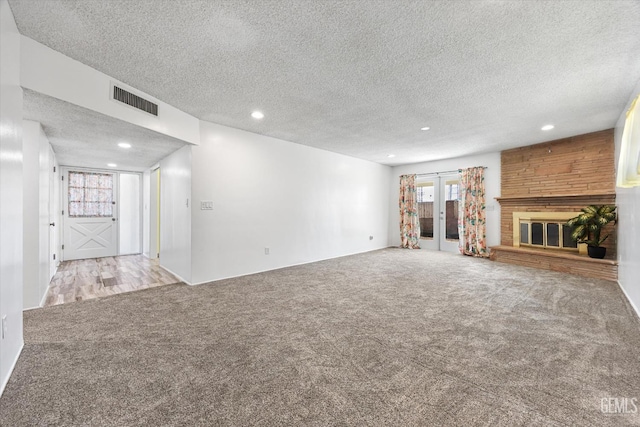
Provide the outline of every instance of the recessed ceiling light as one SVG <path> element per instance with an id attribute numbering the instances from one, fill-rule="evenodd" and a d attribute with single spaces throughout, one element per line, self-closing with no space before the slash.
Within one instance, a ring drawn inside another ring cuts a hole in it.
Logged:
<path id="1" fill-rule="evenodd" d="M 120 142 L 122 143 L 118 143 L 118 146 L 122 148 L 131 148 L 131 144 L 124 142 Z"/>
<path id="2" fill-rule="evenodd" d="M 548 124 L 550 125 L 546 125 L 541 128 L 541 130 L 545 131 L 550 130 L 554 128 L 554 125 Z"/>
<path id="3" fill-rule="evenodd" d="M 422 127 L 421 130 L 424 131 L 430 130 L 430 127 L 426 126 L 428 127 Z"/>
<path id="4" fill-rule="evenodd" d="M 264 114 L 262 112 L 258 111 L 255 111 L 251 113 L 251 115 L 254 119 L 258 119 L 259 120 L 263 118 L 264 118 Z"/>
<path id="5" fill-rule="evenodd" d="M 117 164 L 113 163 L 108 163 L 107 166 L 112 167 L 117 167 Z"/>
<path id="6" fill-rule="evenodd" d="M 397 155 L 393 154 L 390 154 L 386 157 L 391 158 L 393 158 Z"/>

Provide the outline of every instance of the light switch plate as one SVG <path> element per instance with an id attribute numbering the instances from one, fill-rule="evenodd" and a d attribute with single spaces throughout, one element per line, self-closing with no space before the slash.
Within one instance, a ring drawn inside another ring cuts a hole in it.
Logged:
<path id="1" fill-rule="evenodd" d="M 201 210 L 213 210 L 213 201 L 201 201 Z"/>

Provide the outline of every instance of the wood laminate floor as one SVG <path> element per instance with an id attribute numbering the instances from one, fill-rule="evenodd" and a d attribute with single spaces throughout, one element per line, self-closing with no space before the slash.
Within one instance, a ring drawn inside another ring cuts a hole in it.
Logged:
<path id="1" fill-rule="evenodd" d="M 160 267 L 157 259 L 149 259 L 141 255 L 121 256 L 68 261 L 62 262 L 52 280 L 47 295 L 44 306 L 50 306 L 128 292 L 176 283 L 181 281 Z"/>

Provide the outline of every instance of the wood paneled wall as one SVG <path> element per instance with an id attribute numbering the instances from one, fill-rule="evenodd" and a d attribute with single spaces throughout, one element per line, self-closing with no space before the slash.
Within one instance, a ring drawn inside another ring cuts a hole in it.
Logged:
<path id="1" fill-rule="evenodd" d="M 613 129 L 602 131 L 504 151 L 501 155 L 501 198 L 533 196 L 541 197 L 552 196 L 606 194 L 615 194 L 615 185 L 614 136 Z"/>

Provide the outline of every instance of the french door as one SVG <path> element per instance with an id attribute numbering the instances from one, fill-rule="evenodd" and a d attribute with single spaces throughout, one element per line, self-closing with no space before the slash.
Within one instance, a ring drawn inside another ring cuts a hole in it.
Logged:
<path id="1" fill-rule="evenodd" d="M 416 184 L 417 188 L 418 213 L 420 224 L 420 246 L 424 249 L 458 252 L 459 241 L 458 228 L 458 210 L 459 178 L 457 174 L 420 178 L 419 176 Z"/>
<path id="2" fill-rule="evenodd" d="M 99 171 L 64 168 L 63 173 L 63 207 L 62 212 L 63 224 L 63 260 L 70 260 L 114 256 L 118 254 L 118 233 L 117 214 L 118 184 L 117 173 Z"/>

